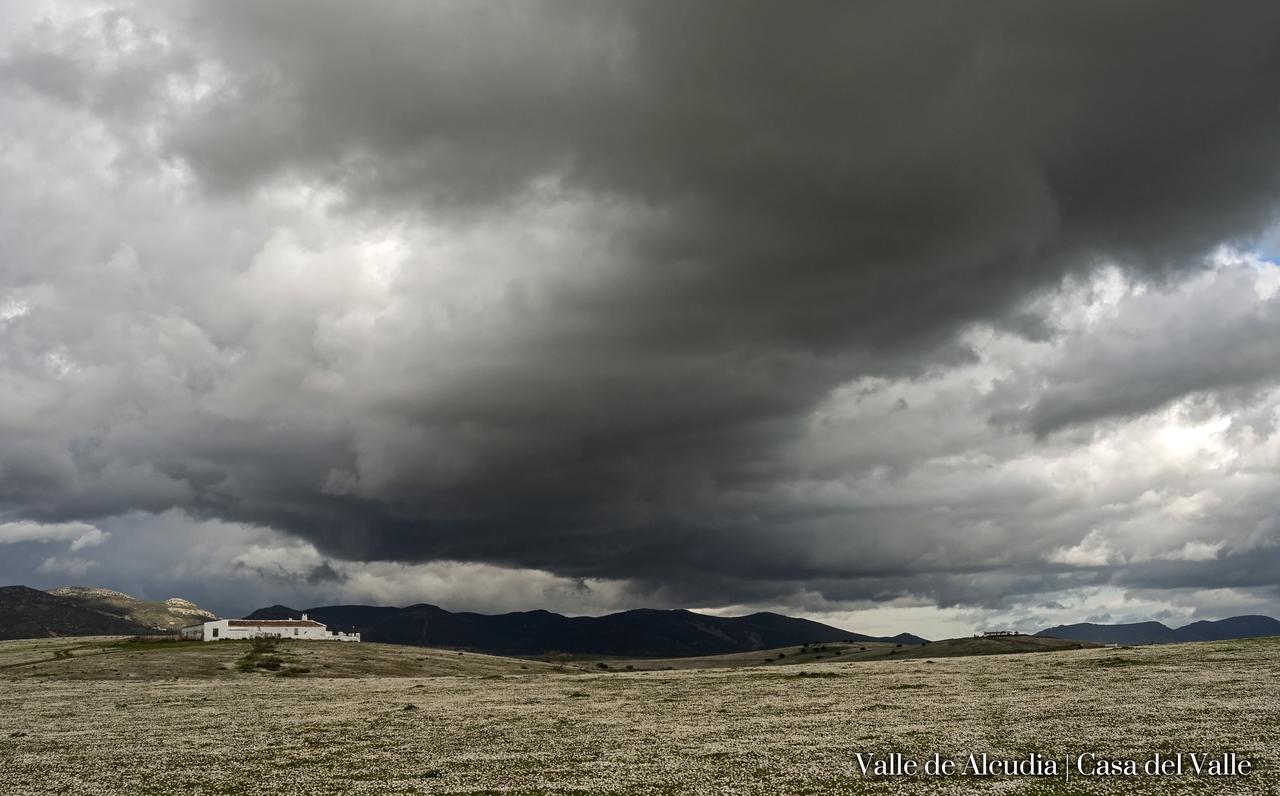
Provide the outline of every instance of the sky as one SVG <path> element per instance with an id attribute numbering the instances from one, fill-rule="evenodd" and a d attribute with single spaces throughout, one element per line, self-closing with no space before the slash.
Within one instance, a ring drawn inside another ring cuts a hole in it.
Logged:
<path id="1" fill-rule="evenodd" d="M 1272 3 L 1082 4 L 498 2 L 14 3 L 0 5 L 0 583 L 102 585 L 154 600 L 178 595 L 232 617 L 265 605 L 433 603 L 452 610 L 601 613 L 638 607 L 684 607 L 729 615 L 769 609 L 865 632 L 941 636 L 1084 621 L 1187 621 L 1280 610 L 1280 10 Z"/>

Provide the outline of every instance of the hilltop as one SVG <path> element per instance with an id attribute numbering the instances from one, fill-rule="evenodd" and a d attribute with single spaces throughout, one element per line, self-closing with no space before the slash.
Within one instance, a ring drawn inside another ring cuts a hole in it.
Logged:
<path id="1" fill-rule="evenodd" d="M 176 630 L 182 627 L 216 619 L 217 615 L 183 598 L 172 597 L 162 601 L 144 601 L 124 593 L 107 589 L 78 586 L 65 586 L 49 591 L 52 595 L 75 601 L 85 608 L 120 617 L 157 630 Z"/>

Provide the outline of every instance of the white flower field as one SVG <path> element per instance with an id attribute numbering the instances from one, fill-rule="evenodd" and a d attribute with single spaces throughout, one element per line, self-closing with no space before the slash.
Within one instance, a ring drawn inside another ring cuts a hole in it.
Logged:
<path id="1" fill-rule="evenodd" d="M 149 665 L 130 672 L 127 660 L 109 677 L 65 677 L 18 641 L 0 646 L 0 793 L 99 795 L 510 793 L 692 794 L 1087 793 L 1144 794 L 1280 792 L 1280 639 L 974 657 L 663 671 L 589 671 L 442 652 L 431 654 L 460 668 L 450 675 L 416 657 L 435 676 L 290 676 L 218 667 L 216 676 L 162 678 L 164 650 L 145 653 Z M 971 752 L 998 759 L 1056 761 L 1059 775 L 877 777 L 860 772 L 857 756 L 894 754 L 923 761 L 935 752 L 962 765 Z M 1078 754 L 1094 753 L 1097 760 L 1146 760 L 1179 753 L 1234 753 L 1253 767 L 1245 776 L 1149 775 L 1081 776 L 1074 768 Z M 380 645 L 349 645 L 365 649 L 331 654 L 372 655 Z"/>

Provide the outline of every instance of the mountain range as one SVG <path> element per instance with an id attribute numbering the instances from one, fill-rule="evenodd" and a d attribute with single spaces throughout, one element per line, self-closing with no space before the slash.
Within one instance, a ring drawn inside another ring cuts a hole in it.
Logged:
<path id="1" fill-rule="evenodd" d="M 1136 644 L 1212 641 L 1257 637 L 1280 636 L 1280 621 L 1270 617 L 1258 615 L 1245 615 L 1214 621 L 1199 621 L 1174 629 L 1156 621 L 1113 625 L 1086 623 L 1058 626 L 1041 631 L 1035 635 L 1064 639 L 1105 643 Z"/>
<path id="2" fill-rule="evenodd" d="M 336 630 L 357 629 L 366 641 L 465 649 L 517 656 L 540 656 L 549 653 L 635 657 L 671 657 L 712 655 L 791 646 L 812 642 L 863 641 L 922 644 L 927 640 L 908 633 L 884 638 L 855 633 L 818 622 L 766 612 L 737 617 L 712 616 L 685 610 L 638 609 L 596 617 L 569 617 L 541 610 L 491 615 L 449 611 L 430 604 L 418 604 L 402 608 L 355 605 L 324 606 L 305 609 L 306 614 Z M 83 586 L 66 586 L 46 592 L 22 586 L 0 587 L 0 639 L 90 635 L 142 635 L 173 632 L 176 628 L 218 618 L 214 614 L 178 597 L 160 601 L 140 600 L 122 592 Z M 1122 644 L 1169 643 L 1280 636 L 1280 620 L 1252 614 L 1215 621 L 1199 621 L 1175 629 L 1158 622 L 1107 625 L 1084 623 L 1047 628 L 1034 635 L 1077 641 Z M 277 605 L 255 611 L 246 618 L 265 619 L 299 618 L 304 611 Z"/>
<path id="3" fill-rule="evenodd" d="M 637 609 L 598 617 L 568 617 L 542 610 L 492 615 L 465 612 L 455 613 L 427 603 L 402 608 L 349 605 L 308 608 L 305 613 L 335 629 L 360 631 L 364 640 L 425 646 L 462 648 L 507 655 L 542 655 L 554 653 L 649 657 L 672 657 L 740 652 L 816 642 L 853 641 L 883 641 L 906 644 L 922 644 L 926 640 L 908 633 L 888 638 L 863 635 L 812 621 L 765 612 L 738 617 L 717 617 L 684 610 Z M 300 617 L 305 612 L 278 605 L 252 612 L 249 619 L 283 619 Z"/>

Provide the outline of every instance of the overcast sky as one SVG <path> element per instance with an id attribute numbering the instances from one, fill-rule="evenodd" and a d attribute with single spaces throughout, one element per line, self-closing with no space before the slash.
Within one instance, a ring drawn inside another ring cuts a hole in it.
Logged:
<path id="1" fill-rule="evenodd" d="M 183 595 L 227 616 L 272 603 L 435 603 L 450 609 L 600 612 L 644 606 L 787 611 L 861 631 L 943 635 L 1094 619 L 1186 621 L 1280 608 L 1280 4 L 1161 3 L 339 2 L 67 4 L 14 1 L 0 6 L 0 583 L 105 585 L 152 599 Z"/>

